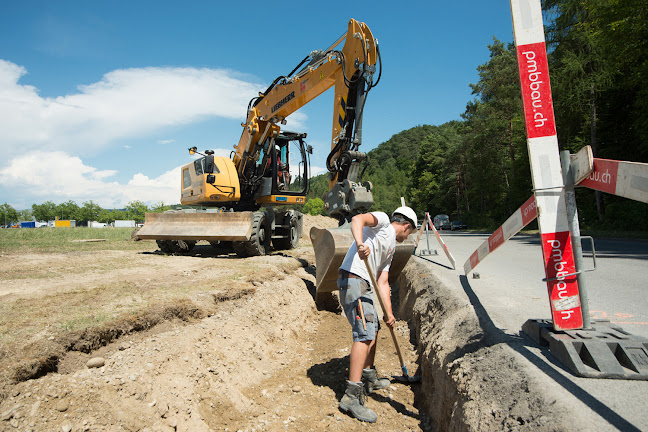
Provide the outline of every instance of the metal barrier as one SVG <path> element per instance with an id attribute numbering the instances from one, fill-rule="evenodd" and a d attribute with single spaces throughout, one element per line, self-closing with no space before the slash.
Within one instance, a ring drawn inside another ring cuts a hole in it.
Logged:
<path id="1" fill-rule="evenodd" d="M 438 255 L 438 251 L 430 249 L 429 234 L 429 228 L 433 231 L 436 237 L 436 238 L 450 262 L 454 271 L 456 268 L 456 261 L 438 232 L 432 221 L 430 217 L 429 212 L 426 212 L 418 234 L 415 243 L 418 246 L 421 236 L 424 230 L 426 235 L 427 249 L 423 249 L 419 251 L 417 247 L 417 252 L 419 256 L 430 255 Z"/>
<path id="2" fill-rule="evenodd" d="M 590 322 L 586 285 L 583 273 L 595 269 L 584 269 L 574 187 L 578 185 L 648 203 L 648 164 L 607 160 L 593 158 L 591 149 L 587 146 L 574 156 L 566 152 L 559 153 L 556 133 L 540 0 L 510 0 L 523 102 L 534 195 L 478 248 L 464 264 L 464 270 L 467 275 L 487 256 L 537 216 L 541 240 L 545 277 L 542 281 L 547 284 L 552 320 L 540 319 L 528 320 L 521 329 L 538 344 L 549 346 L 550 352 L 577 375 L 586 377 L 648 380 L 648 339 L 632 335 L 603 321 Z M 595 253 L 592 239 L 593 258 Z"/>

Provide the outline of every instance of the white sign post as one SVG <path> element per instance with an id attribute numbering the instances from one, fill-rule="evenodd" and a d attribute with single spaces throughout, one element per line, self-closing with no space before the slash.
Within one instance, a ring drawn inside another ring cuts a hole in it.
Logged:
<path id="1" fill-rule="evenodd" d="M 542 251 L 554 330 L 570 330 L 582 328 L 583 322 L 578 284 L 575 267 L 565 199 L 565 193 L 557 140 L 540 0 L 510 0 L 527 134 L 527 141 L 535 199 L 538 212 L 538 222 L 542 246 Z"/>

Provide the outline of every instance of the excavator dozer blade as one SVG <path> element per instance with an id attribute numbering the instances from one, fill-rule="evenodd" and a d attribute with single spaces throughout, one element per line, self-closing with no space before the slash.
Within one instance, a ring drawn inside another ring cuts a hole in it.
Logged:
<path id="1" fill-rule="evenodd" d="M 253 212 L 186 212 L 168 213 L 147 213 L 143 227 L 137 232 L 137 236 L 142 239 L 169 240 L 186 240 L 227 241 L 245 241 L 250 239 L 253 227 Z"/>
<path id="2" fill-rule="evenodd" d="M 346 224 L 340 227 L 329 229 L 321 229 L 313 227 L 310 232 L 310 237 L 314 248 L 316 263 L 316 293 L 325 293 L 337 290 L 337 283 L 338 271 L 349 248 L 354 242 L 350 228 L 350 224 Z M 402 243 L 397 243 L 396 248 L 389 271 L 389 283 L 395 282 L 415 250 L 415 243 L 409 238 Z"/>

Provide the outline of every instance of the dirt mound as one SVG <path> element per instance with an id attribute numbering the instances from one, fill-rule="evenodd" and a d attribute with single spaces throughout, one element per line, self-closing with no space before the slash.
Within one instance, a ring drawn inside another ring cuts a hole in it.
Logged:
<path id="1" fill-rule="evenodd" d="M 0 402 L 0 430 L 107 431 L 119 430 L 142 431 L 293 431 L 366 430 L 366 426 L 336 409 L 348 371 L 350 336 L 346 319 L 337 313 L 316 310 L 314 302 L 314 256 L 311 245 L 262 257 L 238 258 L 233 255 L 215 255 L 209 245 L 198 245 L 191 256 L 167 256 L 157 252 L 156 242 L 140 242 L 143 251 L 103 251 L 80 254 L 30 254 L 39 258 L 39 267 L 29 274 L 7 272 L 5 302 L 11 308 L 26 306 L 39 313 L 38 327 L 22 341 L 23 368 L 13 368 L 13 378 L 25 381 L 9 385 L 10 358 L 18 351 L 5 352 L 0 361 L 6 395 Z M 429 422 L 413 404 L 418 397 L 409 386 L 395 384 L 390 388 L 373 394 L 366 403 L 380 415 L 373 431 L 424 430 Z M 381 332 L 376 364 L 385 376 L 401 374 L 398 360 L 388 332 Z M 410 346 L 408 324 L 399 321 L 397 333 L 408 364 L 415 370 L 414 349 Z M 305 228 L 337 226 L 332 218 L 305 218 Z M 100 319 L 117 313 L 116 318 L 86 326 Z M 21 263 L 24 258 L 15 254 L 10 263 Z M 22 340 L 16 340 L 2 349 L 18 346 Z M 99 367 L 87 367 L 92 358 Z M 31 323 L 37 315 L 20 322 Z"/>
<path id="2" fill-rule="evenodd" d="M 319 216 L 305 215 L 303 222 L 303 226 L 302 239 L 310 243 L 310 231 L 312 227 L 324 229 L 333 228 L 338 226 L 338 220 L 330 217 L 318 215 Z"/>

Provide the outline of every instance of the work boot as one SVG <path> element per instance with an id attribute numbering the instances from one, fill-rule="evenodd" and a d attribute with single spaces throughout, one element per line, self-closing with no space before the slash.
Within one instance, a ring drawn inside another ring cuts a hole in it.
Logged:
<path id="1" fill-rule="evenodd" d="M 391 383 L 388 378 L 378 378 L 376 369 L 372 367 L 368 369 L 363 369 L 362 376 L 362 382 L 365 384 L 367 393 L 371 393 L 375 390 L 384 389 L 389 387 Z"/>
<path id="2" fill-rule="evenodd" d="M 377 421 L 377 416 L 375 412 L 365 406 L 365 394 L 364 385 L 361 383 L 355 383 L 347 380 L 346 390 L 345 393 L 341 399 L 338 407 L 343 411 L 348 413 L 359 420 L 367 422 L 374 423 Z"/>

